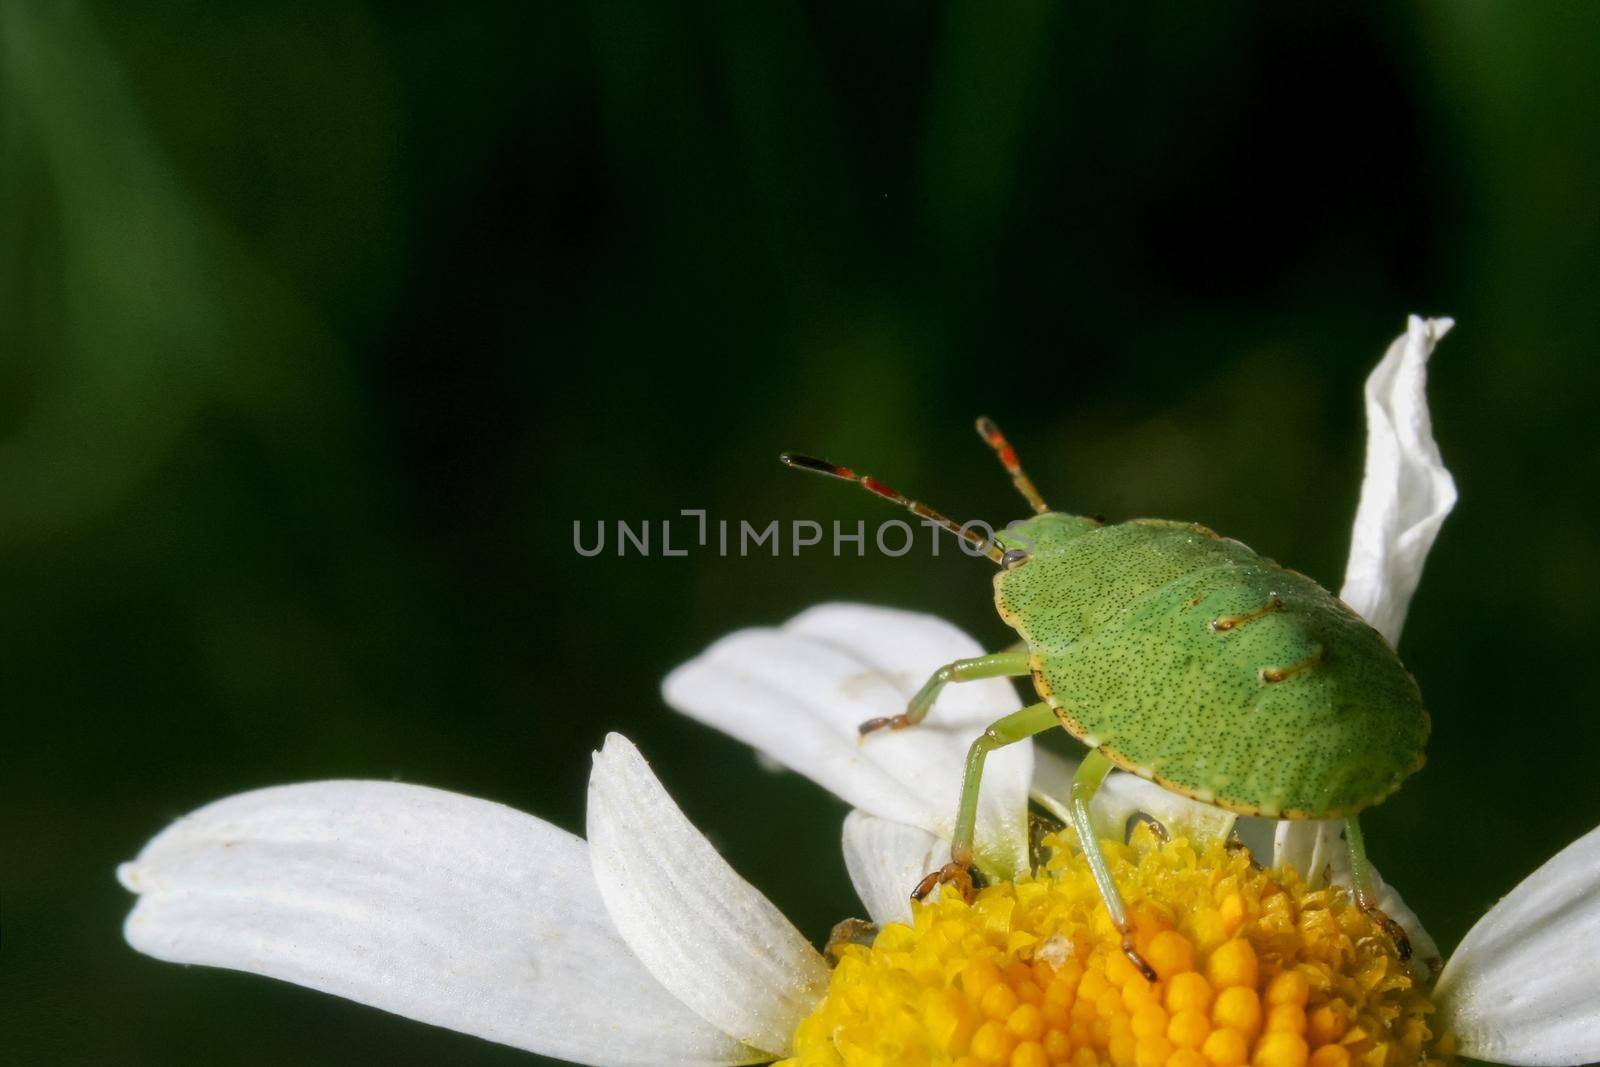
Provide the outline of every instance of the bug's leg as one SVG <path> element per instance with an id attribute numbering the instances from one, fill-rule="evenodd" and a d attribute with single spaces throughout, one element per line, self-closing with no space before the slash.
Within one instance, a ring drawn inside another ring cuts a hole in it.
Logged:
<path id="1" fill-rule="evenodd" d="M 1152 967 L 1144 960 L 1135 947 L 1132 927 L 1128 920 L 1126 909 L 1101 849 L 1091 822 L 1089 810 L 1090 802 L 1113 767 L 1109 759 L 1097 749 L 1090 751 L 1075 773 L 1071 786 L 1069 810 L 1072 824 L 1095 883 L 1113 923 L 1121 934 L 1123 952 L 1148 980 L 1155 981 L 1158 977 Z"/>
<path id="2" fill-rule="evenodd" d="M 1001 652 L 954 661 L 936 671 L 909 702 L 906 711 L 898 715 L 871 719 L 861 724 L 858 729 L 862 735 L 886 728 L 896 730 L 914 725 L 926 717 L 945 684 L 997 677 L 1016 677 L 1030 675 L 1029 653 L 1022 645 Z"/>
<path id="3" fill-rule="evenodd" d="M 1357 818 L 1353 816 L 1346 819 L 1346 839 L 1350 857 L 1356 902 L 1384 931 L 1391 939 L 1402 962 L 1409 961 L 1413 954 L 1409 938 L 1402 927 L 1379 907 L 1373 881 L 1373 869 L 1365 851 L 1364 839 Z"/>
<path id="4" fill-rule="evenodd" d="M 940 884 L 954 885 L 969 900 L 974 890 L 968 869 L 972 864 L 980 782 L 985 760 L 990 751 L 1021 740 L 1060 725 L 1053 708 L 1042 702 L 1013 713 L 991 724 L 969 747 L 956 821 L 951 843 L 951 860 L 944 867 L 926 876 L 912 892 L 913 899 L 920 900 Z"/>

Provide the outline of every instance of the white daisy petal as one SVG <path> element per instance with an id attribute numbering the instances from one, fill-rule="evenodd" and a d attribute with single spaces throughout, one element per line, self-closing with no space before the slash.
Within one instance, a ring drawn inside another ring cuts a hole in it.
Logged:
<path id="1" fill-rule="evenodd" d="M 1090 815 L 1102 836 L 1126 839 L 1129 821 L 1137 812 L 1149 815 L 1174 835 L 1184 835 L 1196 840 L 1227 837 L 1236 819 L 1235 815 L 1215 806 L 1194 801 L 1130 773 L 1113 771 L 1106 779 L 1090 804 Z"/>
<path id="2" fill-rule="evenodd" d="M 161 960 L 238 969 L 278 978 L 429 1023 L 576 1063 L 647 1066 L 667 1061 L 706 1064 L 756 1063 L 761 1057 L 706 1023 L 665 990 L 637 961 L 613 927 L 596 893 L 585 842 L 536 818 L 494 803 L 423 787 L 384 782 L 334 781 L 265 789 L 218 801 L 174 823 L 117 872 L 122 883 L 140 897 L 124 928 L 131 946 Z"/>
<path id="3" fill-rule="evenodd" d="M 826 990 L 830 972 L 822 957 L 771 903 L 727 864 L 672 800 L 630 741 L 613 733 L 595 758 L 589 784 L 587 826 L 596 883 L 616 928 L 650 973 L 701 1017 L 753 1047 L 780 1054 L 787 1051 L 795 1028 Z"/>
<path id="4" fill-rule="evenodd" d="M 1436 344 L 1454 324 L 1450 319 L 1425 320 L 1411 316 L 1406 333 L 1396 340 L 1367 379 L 1365 388 L 1368 440 L 1364 479 L 1341 598 L 1395 645 L 1428 553 L 1442 523 L 1456 501 L 1456 487 L 1433 438 L 1426 396 L 1427 361 Z"/>
<path id="5" fill-rule="evenodd" d="M 1068 807 L 1072 780 L 1080 761 L 1060 755 L 1043 745 L 1035 745 L 1033 753 L 1034 761 L 1032 780 L 1030 786 L 1030 797 L 1048 810 L 1064 823 L 1069 820 Z"/>
<path id="6" fill-rule="evenodd" d="M 1503 898 L 1471 929 L 1451 957 L 1434 991 L 1442 1026 L 1457 1037 L 1462 1055 L 1476 1059 L 1521 1065 L 1568 1065 L 1600 1060 L 1600 894 L 1600 831 L 1598 827 L 1557 854 Z"/>
<path id="7" fill-rule="evenodd" d="M 951 836 L 967 748 L 985 725 L 1023 706 L 1014 685 L 1000 678 L 947 685 L 928 719 L 914 728 L 860 737 L 857 727 L 866 719 L 897 714 L 937 668 L 956 659 L 980 655 L 983 649 L 958 629 L 932 616 L 862 605 L 830 604 L 810 609 L 779 628 L 746 629 L 727 636 L 669 675 L 662 688 L 668 704 L 749 744 L 835 793 L 854 807 L 886 819 L 913 825 L 946 839 Z M 977 836 L 979 864 L 1007 877 L 1027 868 L 1026 799 L 1032 764 L 1031 744 L 1023 741 L 990 754 L 983 777 Z"/>
<path id="8" fill-rule="evenodd" d="M 851 811 L 844 822 L 842 840 L 846 866 L 855 889 L 870 918 L 879 925 L 894 922 L 907 923 L 911 921 L 910 892 L 925 875 L 941 866 L 947 858 L 946 846 L 941 839 L 916 827 L 879 818 L 860 811 Z"/>

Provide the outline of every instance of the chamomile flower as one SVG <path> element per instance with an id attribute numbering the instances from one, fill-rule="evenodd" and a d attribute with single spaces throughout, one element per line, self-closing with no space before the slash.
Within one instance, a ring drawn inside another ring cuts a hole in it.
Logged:
<path id="1" fill-rule="evenodd" d="M 588 1064 L 960 1065 L 1159 1064 L 1169 1067 L 1398 1067 L 1465 1055 L 1524 1064 L 1569 1064 L 1600 1057 L 1600 829 L 1559 854 L 1492 909 L 1464 940 L 1430 990 L 1340 887 L 1342 854 L 1333 824 L 1252 825 L 1124 774 L 1109 777 L 1092 809 L 1156 982 L 1131 969 L 1071 837 L 1030 840 L 1029 797 L 1050 808 L 1071 765 L 1024 741 L 994 754 L 985 773 L 978 858 L 991 880 L 970 902 L 950 896 L 913 906 L 906 889 L 944 858 L 966 745 L 979 729 L 1017 706 L 1016 691 L 999 679 L 951 687 L 919 728 L 860 742 L 856 724 L 901 709 L 933 666 L 978 652 L 973 640 L 937 619 L 879 608 L 826 604 L 774 629 L 740 631 L 673 673 L 664 686 L 669 702 L 825 786 L 854 806 L 842 833 L 848 871 L 878 932 L 838 947 L 834 967 L 690 825 L 630 743 L 614 734 L 594 760 L 586 841 L 504 806 L 412 785 L 335 781 L 268 789 L 223 800 L 174 823 L 118 874 L 140 898 L 125 927 L 130 945 L 155 957 L 262 973 L 521 1048 Z M 1369 460 L 1343 596 L 1393 640 L 1454 489 L 1432 443 L 1423 391 L 1426 357 L 1449 323 L 1413 320 L 1368 382 Z M 1387 886 L 1379 900 L 1425 954 L 1436 954 L 1411 912 Z M 1228 844 L 1232 829 L 1254 844 L 1255 857 Z M 1139 812 L 1162 828 L 1125 832 Z"/>
<path id="2" fill-rule="evenodd" d="M 969 904 L 943 900 L 908 917 L 902 887 L 941 858 L 960 767 L 926 751 L 912 780 L 887 764 L 901 753 L 874 739 L 849 752 L 850 726 L 883 713 L 854 705 L 870 683 L 905 665 L 895 684 L 909 693 L 933 665 L 976 654 L 976 647 L 950 639 L 942 654 L 921 646 L 901 659 L 894 640 L 919 645 L 937 624 L 925 619 L 894 621 L 863 608 L 817 608 L 780 629 L 733 634 L 667 680 L 668 701 L 828 787 L 861 809 L 846 822 L 849 868 L 875 918 L 903 921 L 836 969 L 831 996 L 801 1030 L 801 1064 L 1121 1062 L 1190 1065 L 1399 1065 L 1466 1055 L 1512 1063 L 1576 1063 L 1600 1057 L 1600 886 L 1600 829 L 1570 846 L 1499 904 L 1465 939 L 1431 993 L 1424 979 L 1440 953 L 1409 907 L 1375 875 L 1379 903 L 1408 933 L 1421 966 L 1405 967 L 1349 897 L 1350 865 L 1337 822 L 1282 822 L 1272 831 L 1125 775 L 1112 775 L 1096 801 L 1097 833 L 1121 847 L 1128 817 L 1145 812 L 1179 838 L 1117 854 L 1116 881 L 1141 919 L 1139 952 L 1157 952 L 1166 998 L 1129 969 L 1083 862 L 1071 847 L 1059 849 L 1045 870 L 1012 878 L 1023 841 L 1013 776 L 1030 761 L 1034 800 L 1059 810 L 1073 767 L 1024 741 L 993 754 L 1013 761 L 996 790 L 986 773 L 977 862 L 999 880 Z M 1426 397 L 1426 361 L 1453 323 L 1412 317 L 1365 383 L 1368 457 L 1341 598 L 1395 644 L 1433 541 L 1457 497 L 1434 440 Z M 980 682 L 946 689 L 930 723 L 969 734 L 1017 705 L 1005 682 Z M 1222 850 L 1232 829 L 1253 841 L 1259 865 Z M 906 793 L 947 790 L 934 806 L 915 808 Z"/>
<path id="3" fill-rule="evenodd" d="M 391 782 L 326 782 L 261 790 L 222 800 L 176 822 L 118 872 L 139 899 L 124 928 L 130 945 L 159 959 L 240 969 L 279 978 L 448 1028 L 583 1064 L 948 1064 L 1153 1063 L 1187 1067 L 1235 1064 L 1411 1064 L 1460 1052 L 1510 1063 L 1577 1063 L 1593 1056 L 1600 1022 L 1593 959 L 1600 908 L 1592 873 L 1600 863 L 1600 830 L 1551 861 L 1474 927 L 1431 998 L 1343 892 L 1256 864 L 1215 835 L 1215 813 L 1125 774 L 1108 781 L 1093 810 L 1158 983 L 1132 973 L 1071 840 L 1046 839 L 1047 862 L 985 887 L 970 904 L 954 897 L 914 906 L 904 896 L 910 881 L 942 859 L 943 839 L 921 828 L 856 811 L 844 823 L 845 858 L 861 900 L 881 927 L 869 945 L 844 945 L 835 968 L 722 860 L 679 811 L 631 744 L 614 734 L 596 758 L 589 791 L 588 843 L 532 816 L 461 795 Z M 1144 830 L 1124 846 L 1121 829 L 1134 809 L 1153 812 L 1171 837 L 1163 843 Z M 880 666 L 884 686 L 908 664 L 891 657 Z M 1041 758 L 1040 788 L 1064 768 Z M 840 681 L 820 674 L 807 687 Z M 912 629 L 938 624 L 912 616 Z"/>

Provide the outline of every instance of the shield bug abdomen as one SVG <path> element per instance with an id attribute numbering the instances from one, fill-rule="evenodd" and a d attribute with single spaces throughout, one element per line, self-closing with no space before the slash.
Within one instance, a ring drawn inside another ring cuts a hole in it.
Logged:
<path id="1" fill-rule="evenodd" d="M 1429 724 L 1417 686 L 1386 641 L 1337 598 L 1312 581 L 1196 524 L 1146 520 L 1103 526 L 1082 518 L 1050 513 L 1020 523 L 1000 540 L 1026 547 L 1027 558 L 996 575 L 996 604 L 1003 617 L 1026 640 L 1035 685 L 1067 730 L 1120 766 L 1176 791 L 1245 814 L 1284 818 L 1333 818 L 1351 815 L 1384 799 L 1421 765 Z"/>

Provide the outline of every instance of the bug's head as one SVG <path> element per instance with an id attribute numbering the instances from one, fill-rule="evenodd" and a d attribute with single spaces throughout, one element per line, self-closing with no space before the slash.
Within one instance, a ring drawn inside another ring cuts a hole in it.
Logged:
<path id="1" fill-rule="evenodd" d="M 1103 521 L 1097 517 L 1072 515 L 1058 512 L 1047 512 L 1010 523 L 994 535 L 1003 552 L 1002 566 L 1017 566 L 1036 553 L 1046 553 L 1103 525 Z"/>

